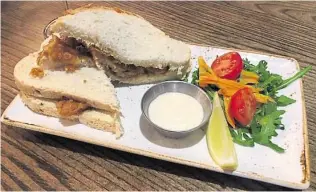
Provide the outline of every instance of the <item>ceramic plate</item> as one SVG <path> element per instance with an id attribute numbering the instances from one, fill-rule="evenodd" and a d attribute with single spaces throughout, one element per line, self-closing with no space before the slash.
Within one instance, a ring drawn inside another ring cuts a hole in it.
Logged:
<path id="1" fill-rule="evenodd" d="M 245 147 L 235 144 L 239 163 L 237 170 L 231 173 L 225 172 L 213 162 L 208 152 L 204 130 L 200 129 L 188 137 L 181 139 L 172 139 L 166 138 L 159 134 L 146 120 L 141 114 L 140 102 L 142 97 L 146 90 L 150 88 L 152 84 L 148 85 L 126 86 L 116 87 L 117 95 L 120 102 L 123 117 L 121 118 L 125 133 L 121 138 L 117 139 L 110 133 L 90 128 L 84 125 L 67 121 L 61 121 L 57 118 L 40 115 L 33 112 L 26 107 L 22 102 L 19 96 L 15 98 L 3 114 L 1 119 L 3 123 L 14 126 L 60 136 L 132 153 L 168 161 L 225 173 L 293 188 L 300 189 L 308 188 L 310 181 L 310 172 L 308 142 L 305 110 L 301 80 L 298 80 L 280 92 L 296 100 L 296 102 L 284 108 L 286 112 L 283 116 L 283 122 L 286 130 L 278 131 L 278 136 L 272 140 L 287 150 L 282 154 L 277 153 L 269 148 L 259 145 L 255 145 L 255 147 Z M 270 71 L 281 75 L 285 78 L 290 76 L 299 70 L 299 65 L 294 59 L 245 51 L 238 51 L 243 58 L 248 58 L 252 63 L 256 63 L 261 60 L 266 60 Z M 197 56 L 203 56 L 210 63 L 218 55 L 220 55 L 231 50 L 222 48 L 216 48 L 191 45 L 192 55 L 192 64 L 194 69 L 197 65 Z"/>

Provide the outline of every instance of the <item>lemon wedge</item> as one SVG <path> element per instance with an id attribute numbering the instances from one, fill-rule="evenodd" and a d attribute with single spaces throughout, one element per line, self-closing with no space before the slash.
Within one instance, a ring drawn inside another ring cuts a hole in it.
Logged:
<path id="1" fill-rule="evenodd" d="M 206 134 L 206 138 L 209 152 L 211 156 L 215 163 L 221 167 L 222 169 L 232 171 L 236 169 L 238 165 L 238 161 L 233 140 L 231 136 L 227 122 L 222 108 L 220 102 L 218 94 L 216 92 L 213 98 L 213 106 L 212 113 L 207 129 Z"/>

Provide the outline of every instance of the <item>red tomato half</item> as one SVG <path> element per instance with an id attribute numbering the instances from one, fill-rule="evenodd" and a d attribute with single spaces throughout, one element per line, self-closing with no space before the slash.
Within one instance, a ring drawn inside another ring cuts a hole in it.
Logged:
<path id="1" fill-rule="evenodd" d="M 216 75 L 222 78 L 234 80 L 237 79 L 241 72 L 243 68 L 243 64 L 241 56 L 236 52 L 229 52 L 216 58 L 211 67 L 213 71 L 214 71 Z"/>
<path id="2" fill-rule="evenodd" d="M 239 90 L 231 97 L 230 113 L 232 114 L 232 115 L 241 125 L 246 126 L 250 124 L 253 118 L 256 111 L 256 100 L 255 96 L 249 88 L 244 88 Z"/>

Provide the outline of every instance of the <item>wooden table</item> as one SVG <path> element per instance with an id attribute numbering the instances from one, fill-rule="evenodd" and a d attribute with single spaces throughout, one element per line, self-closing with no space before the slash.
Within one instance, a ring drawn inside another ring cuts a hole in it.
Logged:
<path id="1" fill-rule="evenodd" d="M 1 189 L 6 190 L 282 190 L 287 189 L 278 186 L 175 164 L 126 153 L 58 137 L 6 126 L 2 124 L 1 143 L 2 147 L 1 162 Z M 316 190 L 316 117 L 316 3 L 288 2 L 194 2 L 106 2 L 105 5 L 113 5 L 139 14 L 174 38 L 189 42 L 241 49 L 254 50 L 292 57 L 298 60 L 301 66 L 313 65 L 314 67 L 304 78 L 304 90 L 306 105 L 309 134 L 311 161 L 311 183 L 310 190 Z M 49 21 L 60 15 L 65 8 L 65 2 L 1 2 L 2 8 L 2 42 L 1 111 L 2 113 L 18 92 L 14 83 L 13 70 L 16 63 L 26 55 L 37 50 L 43 39 L 42 30 Z M 69 8 L 74 8 L 85 3 L 68 2 Z"/>

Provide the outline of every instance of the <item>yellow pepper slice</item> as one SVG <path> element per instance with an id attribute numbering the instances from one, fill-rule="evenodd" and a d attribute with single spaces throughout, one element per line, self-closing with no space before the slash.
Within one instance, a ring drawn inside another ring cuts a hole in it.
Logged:
<path id="1" fill-rule="evenodd" d="M 259 76 L 256 73 L 248 71 L 242 70 L 240 77 L 239 82 L 243 84 L 257 84 L 259 80 Z"/>
<path id="2" fill-rule="evenodd" d="M 223 99 L 224 97 L 224 102 L 225 112 L 226 118 L 229 124 L 234 128 L 236 128 L 234 119 L 232 117 L 229 111 L 230 105 L 231 97 L 224 96 Z"/>
<path id="3" fill-rule="evenodd" d="M 263 103 L 267 103 L 268 101 L 275 102 L 271 97 L 261 94 L 257 93 L 254 93 L 255 97 L 257 101 L 258 102 Z"/>

